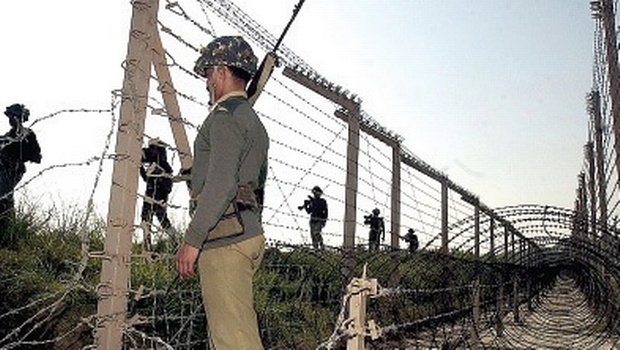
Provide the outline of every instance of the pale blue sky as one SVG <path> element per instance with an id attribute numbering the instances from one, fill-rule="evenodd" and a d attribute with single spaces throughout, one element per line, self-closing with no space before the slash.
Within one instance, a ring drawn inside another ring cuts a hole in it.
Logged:
<path id="1" fill-rule="evenodd" d="M 587 119 L 585 109 L 585 95 L 591 87 L 593 27 L 588 1 L 582 0 L 370 1 L 346 1 L 308 0 L 285 43 L 322 74 L 360 95 L 364 102 L 361 106 L 376 119 L 405 138 L 405 146 L 432 166 L 447 173 L 453 181 L 480 195 L 482 201 L 493 207 L 526 203 L 536 203 L 572 207 L 578 174 L 583 160 L 582 147 L 587 137 Z M 237 3 L 261 23 L 269 22 L 263 6 L 248 0 Z M 278 1 L 270 1 L 278 6 L 278 16 L 287 18 L 291 10 Z M 283 24 L 278 22 L 269 28 L 278 33 Z M 289 8 L 297 1 L 287 1 Z"/>
<path id="2" fill-rule="evenodd" d="M 591 87 L 593 22 L 587 0 L 453 0 L 431 1 L 307 0 L 285 41 L 286 45 L 324 76 L 358 94 L 363 100 L 362 108 L 382 124 L 405 138 L 405 146 L 432 166 L 444 172 L 456 183 L 479 195 L 482 201 L 492 207 L 526 203 L 536 203 L 572 207 L 577 176 L 583 160 L 582 147 L 586 140 L 587 122 L 584 97 Z M 65 108 L 106 108 L 110 101 L 110 91 L 121 87 L 123 75 L 120 66 L 126 51 L 130 13 L 129 1 L 24 0 L 4 2 L 0 5 L 0 46 L 3 52 L 0 67 L 0 107 L 19 101 L 27 104 L 35 117 Z M 38 125 L 36 129 L 44 149 L 44 166 L 97 154 L 102 146 L 109 120 L 92 115 L 88 121 L 66 117 Z M 290 16 L 296 0 L 242 1 L 237 4 L 277 36 Z M 68 196 L 47 181 L 53 196 Z M 85 192 L 76 186 L 72 190 L 77 198 Z M 1 122 L 0 133 L 8 129 L 8 123 Z"/>

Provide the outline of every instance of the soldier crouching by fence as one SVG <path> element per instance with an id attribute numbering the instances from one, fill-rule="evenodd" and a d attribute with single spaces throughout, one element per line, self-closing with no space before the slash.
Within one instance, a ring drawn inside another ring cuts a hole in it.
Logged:
<path id="1" fill-rule="evenodd" d="M 14 216 L 14 205 L 13 192 L 16 186 L 22 178 L 26 171 L 25 162 L 29 162 L 40 163 L 42 157 L 40 147 L 35 134 L 32 130 L 23 126 L 24 122 L 28 121 L 30 113 L 28 109 L 22 104 L 14 104 L 7 107 L 4 113 L 8 118 L 11 127 L 10 131 L 0 138 L 0 231 L 4 231 L 8 227 L 9 221 L 13 220 Z"/>
<path id="2" fill-rule="evenodd" d="M 321 197 L 323 193 L 322 189 L 318 186 L 315 186 L 312 190 L 313 196 L 308 196 L 308 199 L 304 201 L 302 205 L 297 208 L 300 210 L 304 210 L 310 214 L 310 231 L 312 242 L 314 249 L 324 250 L 324 245 L 322 237 L 322 230 L 326 223 L 328 215 L 328 209 L 327 202 Z"/>
<path id="3" fill-rule="evenodd" d="M 172 176 L 172 169 L 167 160 L 166 148 L 166 144 L 156 138 L 149 141 L 149 148 L 143 148 L 142 159 L 142 163 L 140 169 L 140 174 L 142 178 L 146 183 L 146 188 L 141 215 L 141 226 L 144 236 L 143 240 L 145 249 L 150 250 L 152 245 L 151 232 L 151 225 L 154 214 L 158 219 L 162 229 L 172 237 L 176 237 L 176 232 L 172 226 L 167 214 L 166 204 L 173 185 Z"/>

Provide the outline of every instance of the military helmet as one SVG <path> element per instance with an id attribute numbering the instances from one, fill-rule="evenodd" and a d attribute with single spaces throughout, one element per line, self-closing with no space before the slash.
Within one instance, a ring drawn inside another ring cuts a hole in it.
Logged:
<path id="1" fill-rule="evenodd" d="M 166 147 L 167 145 L 166 143 L 162 141 L 157 137 L 156 137 L 149 140 L 148 143 L 149 146 L 158 147 Z"/>
<path id="2" fill-rule="evenodd" d="M 318 186 L 314 186 L 312 190 L 312 193 L 317 193 L 321 194 L 323 193 L 322 189 Z"/>
<path id="3" fill-rule="evenodd" d="M 30 114 L 29 110 L 22 104 L 17 104 L 17 103 L 6 107 L 4 114 L 8 117 L 21 117 L 21 121 L 23 122 L 28 121 L 28 118 Z"/>
<path id="4" fill-rule="evenodd" d="M 202 77 L 206 77 L 206 72 L 207 68 L 220 65 L 239 68 L 247 72 L 252 78 L 257 70 L 257 58 L 254 54 L 249 44 L 240 36 L 223 36 L 217 38 L 212 41 L 205 47 L 200 50 L 201 55 L 197 60 L 194 67 L 194 72 Z"/>

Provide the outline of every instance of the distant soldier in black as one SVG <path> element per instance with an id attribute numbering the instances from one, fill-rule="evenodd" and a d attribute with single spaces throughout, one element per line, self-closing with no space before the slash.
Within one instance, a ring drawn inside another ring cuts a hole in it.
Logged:
<path id="1" fill-rule="evenodd" d="M 172 168 L 167 160 L 165 144 L 156 138 L 149 141 L 149 148 L 143 148 L 142 160 L 142 164 L 140 168 L 140 174 L 142 178 L 146 183 L 146 187 L 141 216 L 142 221 L 141 226 L 144 233 L 144 244 L 146 249 L 150 249 L 151 245 L 151 226 L 153 214 L 157 217 L 163 230 L 173 237 L 176 233 L 173 228 L 166 212 L 166 204 L 170 193 L 172 189 Z"/>
<path id="2" fill-rule="evenodd" d="M 370 226 L 369 237 L 369 251 L 377 251 L 379 247 L 381 241 L 385 240 L 385 228 L 384 221 L 383 217 L 379 216 L 380 212 L 378 208 L 374 208 L 371 215 L 364 216 L 364 224 Z"/>
<path id="3" fill-rule="evenodd" d="M 42 157 L 40 147 L 35 134 L 32 130 L 23 126 L 24 122 L 28 121 L 30 113 L 28 109 L 22 104 L 14 104 L 7 107 L 4 113 L 9 119 L 11 128 L 9 132 L 0 137 L 0 230 L 4 230 L 7 227 L 8 221 L 14 217 L 14 204 L 13 193 L 14 189 L 21 179 L 26 171 L 25 162 L 29 162 L 40 163 Z"/>
<path id="4" fill-rule="evenodd" d="M 413 229 L 410 228 L 407 233 L 406 235 L 401 237 L 405 242 L 409 243 L 408 248 L 409 253 L 413 253 L 417 250 L 419 245 L 418 238 Z"/>
<path id="5" fill-rule="evenodd" d="M 313 247 L 316 249 L 324 249 L 324 246 L 322 236 L 322 230 L 326 223 L 328 215 L 328 209 L 327 202 L 321 197 L 323 193 L 322 189 L 318 186 L 315 186 L 312 190 L 313 196 L 308 196 L 308 199 L 304 201 L 303 205 L 298 207 L 299 210 L 304 210 L 310 214 L 310 230 Z"/>

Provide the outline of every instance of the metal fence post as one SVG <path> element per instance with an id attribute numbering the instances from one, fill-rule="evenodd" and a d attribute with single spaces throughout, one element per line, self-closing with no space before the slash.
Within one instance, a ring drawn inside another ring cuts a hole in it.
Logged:
<path id="1" fill-rule="evenodd" d="M 478 331 L 480 323 L 480 283 L 479 279 L 476 279 L 473 284 L 472 293 L 472 320 L 471 341 L 470 345 L 471 349 L 478 350 L 480 342 L 479 335 Z"/>
<path id="2" fill-rule="evenodd" d="M 449 239 L 448 234 L 448 186 L 446 180 L 440 182 L 441 184 L 441 246 L 440 251 L 444 254 L 449 254 L 448 239 Z"/>
<path id="3" fill-rule="evenodd" d="M 503 328 L 504 306 L 504 283 L 503 278 L 500 282 L 499 286 L 497 304 L 497 312 L 496 327 L 498 336 L 502 336 L 503 334 Z"/>
<path id="4" fill-rule="evenodd" d="M 513 306 L 514 323 L 518 323 L 520 322 L 519 311 L 519 306 L 518 285 L 518 280 L 516 276 L 513 276 Z"/>

